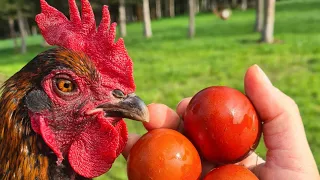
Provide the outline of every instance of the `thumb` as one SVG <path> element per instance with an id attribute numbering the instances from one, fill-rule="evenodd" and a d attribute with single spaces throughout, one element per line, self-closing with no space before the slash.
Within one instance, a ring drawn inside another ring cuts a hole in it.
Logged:
<path id="1" fill-rule="evenodd" d="M 245 76 L 245 90 L 247 95 L 255 107 L 263 123 L 263 134 L 266 147 L 268 150 L 266 160 L 266 165 L 267 165 L 294 171 L 299 171 L 303 170 L 305 173 L 318 174 L 315 162 L 312 153 L 308 144 L 299 110 L 295 102 L 289 97 L 273 86 L 269 79 L 261 69 L 256 65 L 249 68 Z"/>

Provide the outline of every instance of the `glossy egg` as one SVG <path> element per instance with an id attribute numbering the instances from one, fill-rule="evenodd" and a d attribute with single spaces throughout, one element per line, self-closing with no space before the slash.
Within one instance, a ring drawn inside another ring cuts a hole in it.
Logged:
<path id="1" fill-rule="evenodd" d="M 130 151 L 127 161 L 127 174 L 129 180 L 196 180 L 200 177 L 201 171 L 201 161 L 198 152 L 190 141 L 180 133 L 174 130 L 168 129 L 156 129 L 148 132 L 140 138 Z"/>
<path id="2" fill-rule="evenodd" d="M 203 157 L 210 162 L 218 164 L 223 164 L 234 163 L 240 161 L 249 155 L 258 145 L 261 135 L 261 122 L 253 106 L 248 98 L 244 94 L 237 90 L 229 87 L 221 86 L 213 86 L 202 90 L 195 95 L 191 100 L 184 115 L 184 126 L 186 135 L 193 143 Z"/>
<path id="3" fill-rule="evenodd" d="M 230 165 L 226 165 L 219 167 L 218 167 L 209 172 L 203 179 L 204 180 L 258 180 L 258 179 L 250 170 L 243 166 L 239 165 L 228 164 Z"/>

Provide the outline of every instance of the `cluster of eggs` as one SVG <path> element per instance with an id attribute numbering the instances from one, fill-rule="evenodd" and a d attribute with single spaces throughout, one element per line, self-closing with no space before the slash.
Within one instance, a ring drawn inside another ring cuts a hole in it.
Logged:
<path id="1" fill-rule="evenodd" d="M 248 169 L 241 165 L 236 165 L 251 154 L 256 148 L 260 140 L 261 134 L 261 122 L 257 113 L 254 107 L 250 101 L 244 94 L 237 90 L 226 86 L 212 86 L 199 91 L 191 100 L 182 116 L 184 128 L 184 132 L 179 132 L 175 130 L 163 128 L 151 130 L 144 134 L 132 148 L 128 157 L 127 172 L 129 180 L 197 180 L 201 179 L 206 180 L 257 180 L 258 178 Z M 204 163 L 213 165 L 209 172 L 203 171 L 204 167 Z"/>

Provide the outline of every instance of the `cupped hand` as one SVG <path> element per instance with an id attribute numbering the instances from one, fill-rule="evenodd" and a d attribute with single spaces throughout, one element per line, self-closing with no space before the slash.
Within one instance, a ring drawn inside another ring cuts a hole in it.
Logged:
<path id="1" fill-rule="evenodd" d="M 289 97 L 272 85 L 270 81 L 263 71 L 256 65 L 248 69 L 244 79 L 245 93 L 251 101 L 256 109 L 263 123 L 263 135 L 267 151 L 265 161 L 254 153 L 242 161 L 238 163 L 245 166 L 253 171 L 259 179 L 264 180 L 319 180 L 320 178 L 318 170 L 307 140 L 299 110 L 295 102 Z M 169 128 L 178 130 L 183 133 L 183 125 L 182 116 L 191 98 L 185 98 L 178 104 L 176 112 L 165 105 L 161 104 L 151 104 L 148 106 L 150 114 L 150 122 L 146 126 L 147 130 L 159 128 Z M 130 134 L 128 142 L 123 154 L 126 159 L 131 148 L 141 136 L 134 134 Z M 216 166 L 207 162 L 203 162 L 203 175 Z"/>

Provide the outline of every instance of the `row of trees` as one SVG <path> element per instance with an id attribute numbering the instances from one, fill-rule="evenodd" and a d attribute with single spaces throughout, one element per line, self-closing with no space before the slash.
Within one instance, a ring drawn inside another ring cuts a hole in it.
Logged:
<path id="1" fill-rule="evenodd" d="M 273 35 L 274 33 L 275 11 L 275 0 L 257 0 L 253 1 L 255 5 L 256 11 L 256 16 L 255 31 L 261 32 L 261 42 L 269 43 L 273 43 L 274 39 Z M 193 38 L 195 35 L 195 27 L 196 25 L 195 20 L 195 16 L 198 11 L 199 13 L 199 5 L 201 4 L 202 9 L 206 10 L 210 9 L 213 12 L 219 12 L 215 14 L 224 19 L 221 14 L 224 10 L 231 8 L 235 8 L 239 5 L 237 0 L 231 0 L 231 4 L 228 0 L 219 1 L 215 0 L 201 0 L 201 3 L 199 3 L 199 0 L 188 0 L 189 22 L 189 29 L 188 34 L 189 38 Z M 145 35 L 148 38 L 152 36 L 151 24 L 150 23 L 149 0 L 143 0 L 144 29 Z M 246 10 L 248 6 L 248 0 L 240 0 L 240 7 L 242 10 Z M 169 4 L 172 10 L 170 17 L 174 16 L 174 0 L 170 0 Z M 161 6 L 160 0 L 155 0 L 159 3 L 156 3 L 157 9 L 161 9 L 160 4 Z M 125 15 L 121 14 L 126 12 L 119 11 L 120 13 L 120 16 L 125 17 Z M 124 8 L 124 4 L 120 4 L 120 8 Z M 161 14 L 161 10 L 156 14 Z M 126 36 L 123 33 L 122 36 Z M 160 17 L 161 17 L 161 15 L 157 15 Z"/>
<path id="2" fill-rule="evenodd" d="M 195 15 L 199 12 L 221 12 L 226 9 L 233 9 L 238 8 L 245 10 L 252 7 L 256 8 L 256 31 L 261 32 L 262 36 L 262 41 L 269 43 L 273 42 L 273 35 L 274 13 L 275 0 L 187 0 L 189 1 L 181 0 L 90 0 L 99 22 L 101 15 L 101 8 L 103 4 L 108 4 L 110 12 L 112 17 L 112 21 L 117 21 L 120 28 L 120 36 L 125 37 L 127 33 L 126 28 L 126 24 L 135 21 L 143 21 L 143 32 L 146 38 L 152 38 L 152 33 L 151 20 L 158 19 L 165 17 L 174 17 L 179 14 L 189 14 L 189 23 L 188 34 L 189 38 L 193 38 L 196 33 L 195 29 L 196 23 Z M 1 0 L 0 3 L 0 17 L 3 19 L 1 23 L 6 21 L 8 25 L 5 31 L 7 30 L 13 40 L 16 48 L 18 45 L 16 38 L 19 36 L 21 40 L 21 46 L 20 51 L 23 53 L 27 51 L 26 47 L 25 38 L 30 34 L 36 34 L 37 29 L 34 20 L 35 15 L 40 12 L 39 0 Z M 47 0 L 49 4 L 51 4 L 64 13 L 68 15 L 68 3 L 64 0 Z M 6 34 L 4 31 L 2 34 Z"/>
<path id="3" fill-rule="evenodd" d="M 18 36 L 15 29 L 15 22 L 17 22 L 19 30 L 19 34 L 21 38 L 21 52 L 24 53 L 26 52 L 26 45 L 25 38 L 28 34 L 26 26 L 28 26 L 28 23 L 27 18 L 31 16 L 32 15 L 31 10 L 33 6 L 29 4 L 25 4 L 24 0 L 1 0 L 0 5 L 1 6 L 0 11 L 1 18 L 7 20 L 9 26 L 8 26 L 10 31 L 10 35 L 14 42 L 14 46 L 17 47 L 18 45 L 16 38 Z"/>

